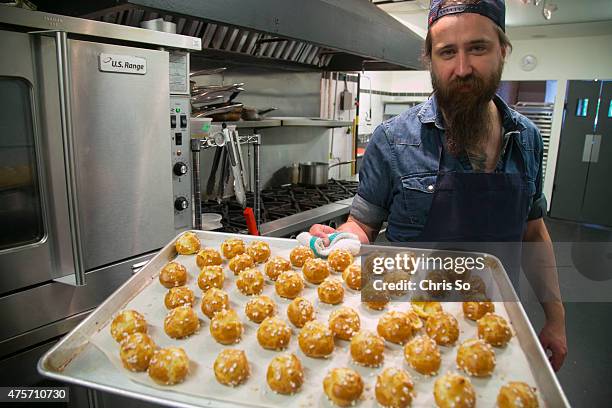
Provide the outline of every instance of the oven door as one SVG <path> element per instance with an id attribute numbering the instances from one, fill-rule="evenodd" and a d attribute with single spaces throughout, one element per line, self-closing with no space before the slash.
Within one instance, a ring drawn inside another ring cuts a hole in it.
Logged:
<path id="1" fill-rule="evenodd" d="M 168 52 L 75 40 L 60 40 L 59 36 L 0 31 L 0 52 L 11 57 L 0 60 L 0 249 L 0 294 L 57 279 L 69 283 L 88 271 L 135 257 L 159 249 L 175 235 L 172 185 L 169 110 Z M 102 56 L 121 56 L 137 61 L 146 61 L 146 74 L 137 74 L 102 70 Z"/>
<path id="2" fill-rule="evenodd" d="M 58 78 L 54 39 L 15 32 L 0 31 L 0 54 L 10 57 L 0 59 L 0 152 L 0 294 L 37 284 L 74 273 L 74 266 L 68 212 L 65 169 L 58 95 Z"/>
<path id="3" fill-rule="evenodd" d="M 74 140 L 74 164 L 76 180 L 77 203 L 84 267 L 87 271 L 141 254 L 160 249 L 175 235 L 172 181 L 172 163 L 169 113 L 170 103 L 169 78 L 169 54 L 164 51 L 68 39 L 71 86 L 71 111 Z M 104 63 L 111 59 L 118 64 L 132 61 L 144 68 L 137 72 L 125 72 Z"/>

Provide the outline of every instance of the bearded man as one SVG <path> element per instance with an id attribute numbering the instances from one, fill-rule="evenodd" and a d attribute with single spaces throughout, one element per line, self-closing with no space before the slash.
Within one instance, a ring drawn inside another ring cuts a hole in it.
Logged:
<path id="1" fill-rule="evenodd" d="M 542 217 L 546 210 L 546 200 L 542 191 L 542 170 L 543 142 L 538 130 L 532 122 L 512 109 L 495 93 L 499 85 L 505 58 L 512 48 L 505 32 L 505 5 L 503 0 L 433 0 L 428 21 L 429 25 L 423 55 L 430 71 L 434 93 L 429 100 L 381 124 L 375 131 L 367 148 L 359 175 L 360 183 L 350 211 L 349 220 L 337 230 L 355 233 L 363 243 L 374 242 L 383 222 L 387 221 L 386 236 L 390 242 L 538 242 L 546 244 L 537 257 L 538 268 L 531 276 L 532 285 L 550 288 L 557 296 L 541 301 L 546 317 L 546 323 L 540 334 L 541 344 L 551 353 L 550 360 L 555 371 L 560 368 L 567 352 L 564 309 L 559 297 L 555 261 L 550 238 Z M 315 225 L 310 230 L 311 234 L 325 238 L 335 230 L 327 226 Z M 516 286 L 519 275 L 509 273 L 510 279 Z"/>

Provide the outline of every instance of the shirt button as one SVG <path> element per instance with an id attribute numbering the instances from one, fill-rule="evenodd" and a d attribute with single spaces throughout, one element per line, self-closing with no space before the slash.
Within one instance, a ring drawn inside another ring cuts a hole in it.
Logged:
<path id="1" fill-rule="evenodd" d="M 427 185 L 427 190 L 432 191 L 434 190 L 434 186 L 433 185 L 429 185 L 428 187 Z"/>

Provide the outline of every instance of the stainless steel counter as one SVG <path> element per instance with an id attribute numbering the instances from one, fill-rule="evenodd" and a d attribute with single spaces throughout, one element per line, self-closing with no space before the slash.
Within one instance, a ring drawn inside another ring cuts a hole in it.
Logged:
<path id="1" fill-rule="evenodd" d="M 271 237 L 284 237 L 298 231 L 307 231 L 313 224 L 325 222 L 330 220 L 348 215 L 353 198 L 350 198 L 305 211 L 260 225 L 260 231 L 261 235 Z"/>

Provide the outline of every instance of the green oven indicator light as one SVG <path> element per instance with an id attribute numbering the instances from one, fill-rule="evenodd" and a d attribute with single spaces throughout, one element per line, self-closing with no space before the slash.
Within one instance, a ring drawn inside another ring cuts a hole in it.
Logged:
<path id="1" fill-rule="evenodd" d="M 181 109 L 179 108 L 175 108 L 176 113 L 180 113 L 181 111 Z"/>

